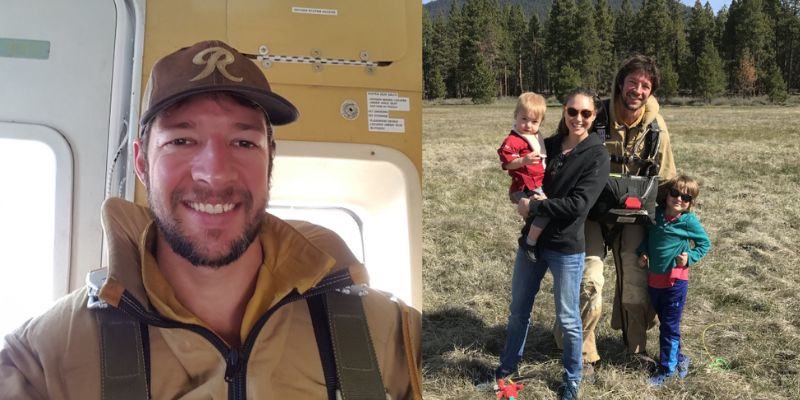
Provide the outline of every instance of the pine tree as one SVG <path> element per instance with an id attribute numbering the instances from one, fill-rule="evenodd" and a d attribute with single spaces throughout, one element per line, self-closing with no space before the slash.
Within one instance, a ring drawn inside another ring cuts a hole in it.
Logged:
<path id="1" fill-rule="evenodd" d="M 643 44 L 643 54 L 656 58 L 657 62 L 661 65 L 667 60 L 671 60 L 671 44 L 667 41 L 671 36 L 671 27 L 672 23 L 665 0 L 646 0 L 637 17 L 640 27 L 639 31 L 642 36 L 640 40 Z"/>
<path id="2" fill-rule="evenodd" d="M 738 0 L 732 0 L 726 15 L 725 23 L 720 40 L 720 52 L 723 56 L 725 64 L 725 71 L 729 78 L 730 83 L 735 85 L 735 72 L 738 67 L 738 62 L 741 58 L 742 50 L 738 42 L 736 35 L 736 29 L 741 20 L 742 9 Z"/>
<path id="3" fill-rule="evenodd" d="M 600 60 L 600 71 L 598 77 L 598 89 L 602 92 L 609 93 L 617 68 L 617 60 L 614 53 L 614 45 L 615 23 L 613 10 L 606 0 L 598 0 L 595 6 L 595 25 L 599 42 L 598 53 Z"/>
<path id="4" fill-rule="evenodd" d="M 629 0 L 624 0 L 616 15 L 614 42 L 616 45 L 616 56 L 619 61 L 625 60 L 637 54 L 641 53 L 640 46 L 641 42 L 641 38 L 635 38 L 640 30 L 637 27 L 637 15 L 634 11 Z"/>
<path id="5" fill-rule="evenodd" d="M 771 22 L 768 16 L 762 11 L 763 0 L 741 0 L 741 13 L 735 27 L 735 38 L 737 47 L 734 51 L 735 59 L 739 59 L 743 52 L 744 48 L 748 48 L 753 58 L 756 70 L 763 83 L 766 85 L 768 72 L 774 63 L 775 56 L 773 44 L 774 44 L 774 33 L 771 28 Z"/>
<path id="6" fill-rule="evenodd" d="M 800 0 L 784 0 L 775 5 L 774 15 L 775 23 L 775 33 L 776 41 L 775 45 L 776 55 L 776 62 L 783 73 L 783 76 L 789 88 L 796 87 L 800 87 L 800 85 L 796 85 L 798 65 L 800 61 Z"/>
<path id="7" fill-rule="evenodd" d="M 477 82 L 485 84 L 487 73 L 494 77 L 495 83 L 493 87 L 497 87 L 498 72 L 505 68 L 501 55 L 501 43 L 504 33 L 501 20 L 501 12 L 497 0 L 469 0 L 464 6 L 462 11 L 464 19 L 464 33 L 459 51 L 459 71 L 462 82 L 469 82 L 468 95 L 474 98 L 473 90 L 477 90 L 481 93 L 487 92 L 485 87 L 476 88 L 472 85 Z M 479 64 L 485 69 L 477 70 Z"/>
<path id="8" fill-rule="evenodd" d="M 703 97 L 709 101 L 725 92 L 725 87 L 726 77 L 723 71 L 723 63 L 716 49 L 712 46 L 706 46 L 705 50 L 698 60 L 698 71 L 693 94 L 699 97 Z"/>
<path id="9" fill-rule="evenodd" d="M 494 62 L 494 69 L 499 79 L 500 89 L 500 96 L 507 96 L 511 87 L 514 83 L 513 74 L 515 69 L 516 59 L 514 52 L 514 40 L 509 33 L 508 29 L 508 25 L 512 12 L 512 5 L 506 2 L 501 11 L 496 31 L 497 39 L 497 47 L 494 51 L 495 55 Z"/>
<path id="10" fill-rule="evenodd" d="M 728 7 L 725 5 L 723 5 L 718 12 L 715 18 L 714 39 L 714 44 L 716 48 L 720 51 L 720 55 L 724 60 L 727 56 L 724 55 L 724 50 L 722 40 L 724 34 L 725 28 L 726 23 L 728 18 Z"/>
<path id="11" fill-rule="evenodd" d="M 445 89 L 447 93 L 447 82 L 448 74 L 457 67 L 457 48 L 454 41 L 448 35 L 448 27 L 442 11 L 440 11 L 437 18 L 433 22 L 433 35 L 431 43 L 434 63 L 435 68 L 437 69 L 445 84 Z M 446 94 L 440 97 L 446 97 Z"/>
<path id="12" fill-rule="evenodd" d="M 523 88 L 524 91 L 533 91 L 539 93 L 544 93 L 546 85 L 546 74 L 543 48 L 544 42 L 542 34 L 543 29 L 537 14 L 533 13 L 528 23 L 528 28 L 526 32 L 523 60 L 523 70 L 527 72 L 527 76 L 523 82 L 527 81 L 529 86 Z"/>
<path id="13" fill-rule="evenodd" d="M 787 84 L 790 89 L 800 90 L 800 0 L 787 0 L 787 8 L 786 12 L 788 15 L 787 28 L 785 35 L 793 40 L 787 45 L 787 49 L 780 52 L 785 56 L 788 63 L 787 67 L 788 75 Z"/>
<path id="14" fill-rule="evenodd" d="M 767 68 L 764 79 L 765 91 L 773 103 L 782 103 L 786 101 L 789 96 L 786 89 L 786 84 L 782 76 L 782 74 L 778 66 L 773 64 Z"/>
<path id="15" fill-rule="evenodd" d="M 668 35 L 666 39 L 666 44 L 668 56 L 673 65 L 675 71 L 679 77 L 679 81 L 685 88 L 691 85 L 689 73 L 687 71 L 690 58 L 686 36 L 684 22 L 685 14 L 684 5 L 677 0 L 666 0 L 667 9 L 669 14 L 670 22 L 668 29 Z M 659 60 L 659 66 L 664 65 L 665 60 Z"/>
<path id="16" fill-rule="evenodd" d="M 568 64 L 565 64 L 560 70 L 557 78 L 556 91 L 556 96 L 559 102 L 563 103 L 568 92 L 574 88 L 582 85 L 582 83 L 579 71 L 573 68 Z"/>
<path id="17" fill-rule="evenodd" d="M 439 66 L 435 66 L 431 75 L 429 87 L 427 93 L 428 99 L 438 99 L 446 97 L 446 88 L 444 80 L 442 75 L 439 70 Z"/>
<path id="18" fill-rule="evenodd" d="M 554 0 L 551 7 L 548 11 L 548 17 L 545 24 L 545 41 L 547 44 L 545 48 L 545 52 L 547 63 L 547 69 L 553 73 L 560 74 L 563 67 L 577 58 L 576 41 L 575 17 L 577 11 L 574 0 Z"/>
<path id="19" fill-rule="evenodd" d="M 600 45 L 595 23 L 594 10 L 591 0 L 578 0 L 577 11 L 575 19 L 575 31 L 576 35 L 575 48 L 575 58 L 572 64 L 576 66 L 579 71 L 583 85 L 592 88 L 596 88 L 599 81 L 599 75 L 601 67 L 601 61 L 599 53 Z"/>
<path id="20" fill-rule="evenodd" d="M 659 67 L 660 73 L 660 85 L 657 91 L 656 96 L 662 97 L 666 100 L 678 94 L 679 84 L 679 77 L 677 72 L 673 68 L 671 63 L 667 62 Z"/>
<path id="21" fill-rule="evenodd" d="M 426 98 L 429 98 L 428 93 L 430 89 L 430 77 L 433 67 L 433 59 L 431 41 L 432 41 L 433 31 L 432 24 L 427 11 L 423 6 L 422 13 L 422 65 L 423 87 L 423 92 Z"/>
<path id="22" fill-rule="evenodd" d="M 727 52 L 727 49 L 723 41 L 728 15 L 728 7 L 724 5 L 720 9 L 715 18 L 714 45 L 718 50 L 720 56 L 723 60 L 725 72 L 728 77 L 729 87 L 736 87 L 733 78 L 735 69 L 731 67 L 735 64 L 730 61 L 730 57 Z"/>
<path id="23" fill-rule="evenodd" d="M 736 74 L 736 82 L 735 87 L 738 93 L 745 97 L 753 94 L 757 77 L 753 61 L 748 49 L 744 49 L 743 55 L 739 63 L 739 67 Z"/>
<path id="24" fill-rule="evenodd" d="M 706 46 L 713 45 L 714 26 L 714 21 L 713 12 L 711 12 L 710 4 L 706 1 L 706 8 L 701 4 L 700 0 L 696 0 L 688 24 L 688 45 L 690 52 L 691 63 L 689 69 L 690 80 L 693 87 L 697 78 L 698 71 L 697 67 L 699 58 L 704 52 Z"/>
<path id="25" fill-rule="evenodd" d="M 509 90 L 505 95 L 517 96 L 521 94 L 523 90 L 524 71 L 523 66 L 523 59 L 527 45 L 526 39 L 527 27 L 527 22 L 524 16 L 521 5 L 515 5 L 509 9 L 507 14 L 506 27 L 507 36 L 510 42 L 509 60 L 510 74 Z"/>
<path id="26" fill-rule="evenodd" d="M 465 83 L 463 77 L 459 69 L 460 61 L 460 50 L 461 44 L 464 39 L 464 19 L 461 10 L 458 5 L 457 1 L 453 0 L 449 12 L 449 16 L 446 26 L 446 36 L 448 44 L 444 75 L 448 93 L 448 97 L 459 98 L 464 97 Z"/>
<path id="27" fill-rule="evenodd" d="M 715 26 L 713 13 L 711 13 L 710 5 L 707 1 L 705 7 L 701 4 L 700 0 L 696 0 L 689 19 L 688 26 L 688 44 L 693 60 L 698 59 L 703 52 L 707 43 L 713 43 L 713 38 Z"/>
<path id="28" fill-rule="evenodd" d="M 480 54 L 475 58 L 476 62 L 473 69 L 473 73 L 469 75 L 469 88 L 473 104 L 490 104 L 496 99 L 496 77 L 489 67 L 488 64 Z"/>

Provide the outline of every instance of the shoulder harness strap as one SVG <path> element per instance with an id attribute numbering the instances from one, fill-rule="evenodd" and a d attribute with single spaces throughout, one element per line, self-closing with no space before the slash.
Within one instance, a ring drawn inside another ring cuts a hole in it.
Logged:
<path id="1" fill-rule="evenodd" d="M 649 150 L 645 159 L 634 156 L 625 156 L 614 154 L 610 154 L 610 161 L 617 164 L 640 166 L 639 175 L 644 176 L 656 176 L 661 168 L 658 162 L 658 153 L 661 143 L 660 130 L 656 118 L 648 126 L 645 135 L 645 145 Z"/>
<path id="2" fill-rule="evenodd" d="M 598 112 L 592 127 L 592 133 L 597 134 L 600 140 L 605 143 L 607 133 L 608 135 L 609 123 L 610 117 L 609 119 L 608 111 L 610 103 L 610 99 L 606 99 L 599 102 L 603 108 L 604 111 Z M 600 98 L 596 96 L 598 99 Z"/>
<path id="3" fill-rule="evenodd" d="M 95 309 L 100 344 L 101 388 L 103 400 L 144 400 L 150 398 L 149 375 L 150 371 L 149 342 L 148 326 L 118 309 L 109 307 Z"/>
<path id="4" fill-rule="evenodd" d="M 648 138 L 649 142 L 649 149 L 648 161 L 650 164 L 648 170 L 644 172 L 648 176 L 658 175 L 660 169 L 660 165 L 658 161 L 658 154 L 661 142 L 660 130 L 656 117 L 650 124 L 648 131 L 650 134 Z"/>
<path id="5" fill-rule="evenodd" d="M 106 400 L 114 399 L 131 400 L 145 400 L 150 398 L 150 346 L 148 326 L 118 308 L 111 307 L 108 303 L 99 298 L 98 294 L 107 277 L 108 268 L 90 271 L 87 275 L 88 300 L 87 307 L 94 311 L 97 323 L 100 348 L 101 386 L 101 399 Z"/>
<path id="6" fill-rule="evenodd" d="M 355 285 L 336 291 L 332 291 L 316 296 L 309 297 L 307 301 L 324 372 L 329 400 L 385 399 L 386 394 L 364 310 L 361 297 L 366 294 L 364 285 Z"/>

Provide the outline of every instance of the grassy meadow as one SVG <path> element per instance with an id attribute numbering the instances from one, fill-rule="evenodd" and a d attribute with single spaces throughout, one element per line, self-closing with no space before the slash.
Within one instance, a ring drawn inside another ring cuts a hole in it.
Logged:
<path id="1" fill-rule="evenodd" d="M 597 384 L 582 386 L 581 399 L 800 399 L 800 173 L 800 107 L 663 107 L 661 113 L 667 123 L 678 171 L 697 179 L 701 189 L 694 210 L 712 241 L 711 251 L 691 270 L 688 296 L 681 326 L 684 352 L 691 357 L 690 375 L 684 380 L 670 380 L 664 388 L 651 388 L 644 383 L 647 373 L 628 365 L 620 332 L 611 329 L 609 320 L 616 277 L 610 256 L 606 261 L 603 315 L 596 332 L 601 360 L 596 364 Z M 510 283 L 517 238 L 523 222 L 506 195 L 511 178 L 501 169 L 496 151 L 513 124 L 514 99 L 505 99 L 488 106 L 427 104 L 423 108 L 423 281 L 424 288 L 423 367 L 425 399 L 495 399 L 494 391 L 476 391 L 474 385 L 487 381 L 503 350 L 510 297 Z M 524 385 L 518 399 L 556 399 L 554 389 L 561 383 L 561 355 L 550 332 L 555 320 L 551 276 L 548 272 L 536 301 L 520 371 Z M 549 107 L 541 130 L 547 137 L 554 131 L 560 117 L 560 107 Z M 649 331 L 648 353 L 658 355 L 658 328 Z M 707 367 L 714 359 L 723 358 L 731 369 L 723 370 Z"/>

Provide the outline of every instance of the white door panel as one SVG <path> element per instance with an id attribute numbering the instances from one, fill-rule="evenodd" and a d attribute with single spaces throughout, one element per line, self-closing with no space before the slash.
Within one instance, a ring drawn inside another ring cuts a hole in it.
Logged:
<path id="1" fill-rule="evenodd" d="M 76 273 L 76 265 L 83 271 L 101 266 L 102 234 L 99 217 L 100 206 L 104 199 L 105 174 L 108 156 L 112 75 L 117 13 L 114 1 L 105 0 L 58 1 L 46 0 L 3 0 L 0 4 L 0 38 L 47 41 L 50 45 L 49 58 L 35 59 L 0 57 L 0 121 L 40 125 L 49 127 L 61 133 L 70 146 L 74 160 L 74 178 L 72 190 L 75 206 L 72 211 L 72 251 L 68 265 L 56 265 L 61 274 L 69 274 L 70 288 L 75 289 L 84 286 L 85 273 Z"/>

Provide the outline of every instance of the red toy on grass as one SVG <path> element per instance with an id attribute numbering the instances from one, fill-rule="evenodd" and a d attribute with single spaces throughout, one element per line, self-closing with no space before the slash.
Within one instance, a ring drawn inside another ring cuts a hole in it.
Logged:
<path id="1" fill-rule="evenodd" d="M 498 382 L 499 391 L 496 395 L 498 399 L 505 398 L 511 400 L 517 400 L 518 390 L 522 389 L 524 385 L 522 384 L 516 384 L 509 379 L 509 385 L 505 385 L 503 379 L 498 379 L 497 384 Z"/>

